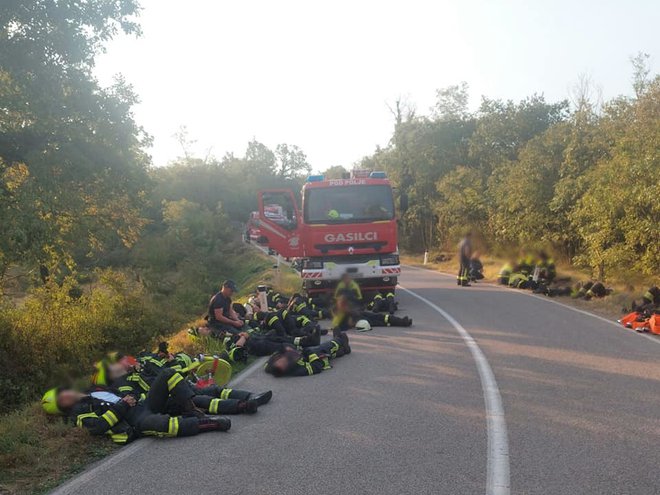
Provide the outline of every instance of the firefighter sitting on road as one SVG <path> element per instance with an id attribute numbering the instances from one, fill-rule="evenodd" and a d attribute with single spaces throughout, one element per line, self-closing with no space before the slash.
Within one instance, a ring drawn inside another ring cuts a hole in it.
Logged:
<path id="1" fill-rule="evenodd" d="M 296 293 L 290 299 L 287 307 L 291 312 L 299 315 L 303 315 L 309 318 L 321 320 L 321 319 L 330 318 L 330 312 L 323 308 L 317 306 L 312 303 L 311 300 L 304 297 L 300 294 Z"/>
<path id="2" fill-rule="evenodd" d="M 384 294 L 380 292 L 376 294 L 371 302 L 367 305 L 367 309 L 375 313 L 385 313 L 394 314 L 398 309 L 398 304 L 395 299 L 395 295 L 393 291 L 389 291 Z"/>
<path id="3" fill-rule="evenodd" d="M 337 286 L 334 295 L 335 299 L 338 299 L 340 295 L 346 297 L 351 304 L 358 305 L 362 305 L 363 301 L 362 293 L 359 284 L 353 280 L 349 273 L 345 273 L 342 277 Z"/>
<path id="4" fill-rule="evenodd" d="M 269 312 L 257 312 L 254 318 L 258 321 L 263 332 L 267 334 L 273 334 L 282 337 L 286 336 L 295 337 L 301 337 L 310 336 L 318 331 L 320 335 L 320 329 L 317 324 L 306 317 L 293 315 L 289 310 L 285 309 L 279 311 Z"/>
<path id="5" fill-rule="evenodd" d="M 46 392 L 42 398 L 42 406 L 46 413 L 68 416 L 77 427 L 86 428 L 92 435 L 108 435 L 115 443 L 124 444 L 142 436 L 175 437 L 190 436 L 209 431 L 228 431 L 232 425 L 230 419 L 222 416 L 199 414 L 192 400 L 194 393 L 181 374 L 172 369 L 164 369 L 152 383 L 145 399 L 137 400 L 134 395 L 129 394 L 122 397 L 115 389 L 105 386 L 97 386 L 85 393 L 69 389 L 54 388 Z M 173 400 L 183 412 L 181 416 L 168 415 L 168 404 Z"/>
<path id="6" fill-rule="evenodd" d="M 331 368 L 329 359 L 338 358 L 351 352 L 348 337 L 344 332 L 335 331 L 333 339 L 318 346 L 299 350 L 292 346 L 288 346 L 272 355 L 267 362 L 265 369 L 266 372 L 276 377 L 291 376 L 310 376 Z"/>
<path id="7" fill-rule="evenodd" d="M 267 290 L 267 294 L 268 308 L 259 308 L 264 311 L 271 310 L 277 310 L 286 308 L 289 298 L 274 289 L 269 287 Z"/>

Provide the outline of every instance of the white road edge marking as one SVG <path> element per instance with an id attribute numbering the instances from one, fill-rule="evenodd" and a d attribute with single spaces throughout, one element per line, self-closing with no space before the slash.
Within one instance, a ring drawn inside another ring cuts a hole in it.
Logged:
<path id="1" fill-rule="evenodd" d="M 400 285 L 400 289 L 428 305 L 437 312 L 452 325 L 462 338 L 470 351 L 476 364 L 482 387 L 486 412 L 488 447 L 486 495 L 510 495 L 510 476 L 508 438 L 507 430 L 500 392 L 494 374 L 488 361 L 478 344 L 465 328 L 447 312 L 429 300 Z"/>
<path id="2" fill-rule="evenodd" d="M 614 326 L 621 330 L 626 330 L 626 333 L 643 337 L 657 344 L 660 344 L 660 338 L 649 335 L 646 333 L 635 332 L 624 328 L 618 323 L 596 314 L 560 302 L 541 295 L 530 293 L 523 290 L 516 289 L 512 290 L 502 291 L 505 292 L 531 297 L 550 303 L 555 304 L 578 313 L 592 317 Z M 456 277 L 451 274 L 431 269 L 417 267 L 409 265 L 405 265 L 405 269 L 410 269 L 429 272 L 438 276 L 453 278 Z M 479 284 L 501 289 L 505 289 L 506 287 L 487 282 Z"/>
<path id="3" fill-rule="evenodd" d="M 82 486 L 94 479 L 98 475 L 107 471 L 120 462 L 142 450 L 151 444 L 155 440 L 152 438 L 144 438 L 128 446 L 122 448 L 115 454 L 101 461 L 92 468 L 83 472 L 51 491 L 49 495 L 67 495 L 81 491 Z M 251 375 L 258 369 L 262 367 L 266 358 L 259 358 L 254 363 L 244 370 L 233 380 L 229 382 L 229 386 L 235 386 Z"/>

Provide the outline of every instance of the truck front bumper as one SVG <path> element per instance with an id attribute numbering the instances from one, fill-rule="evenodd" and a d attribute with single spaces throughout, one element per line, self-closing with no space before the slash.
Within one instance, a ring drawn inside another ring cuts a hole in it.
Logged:
<path id="1" fill-rule="evenodd" d="M 391 290 L 398 284 L 398 277 L 394 276 L 393 277 L 385 276 L 387 277 L 356 279 L 363 291 L 370 291 Z M 338 280 L 326 280 L 318 278 L 308 278 L 303 280 L 303 287 L 308 294 L 334 292 L 338 282 Z"/>

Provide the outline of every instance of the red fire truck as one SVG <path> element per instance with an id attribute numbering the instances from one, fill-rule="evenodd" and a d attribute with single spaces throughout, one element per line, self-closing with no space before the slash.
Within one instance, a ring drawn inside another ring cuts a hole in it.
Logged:
<path id="1" fill-rule="evenodd" d="M 252 211 L 246 225 L 246 236 L 250 239 L 248 240 L 258 242 L 261 244 L 267 244 L 267 239 L 262 236 L 259 220 L 259 211 Z M 266 218 L 278 224 L 286 224 L 287 220 L 282 209 L 279 205 L 265 205 L 264 210 L 265 218 Z"/>
<path id="2" fill-rule="evenodd" d="M 354 170 L 348 178 L 327 180 L 321 175 L 310 176 L 302 188 L 302 208 L 298 207 L 293 191 L 281 189 L 259 191 L 259 225 L 261 234 L 266 237 L 268 246 L 284 257 L 302 259 L 301 274 L 305 291 L 309 294 L 319 294 L 332 292 L 343 274 L 348 273 L 361 285 L 364 291 L 391 290 L 396 286 L 400 270 L 396 221 L 392 187 L 385 173 L 362 170 Z M 275 204 L 281 207 L 285 220 L 272 218 L 272 209 Z"/>
<path id="3" fill-rule="evenodd" d="M 258 242 L 261 237 L 261 231 L 258 225 L 259 223 L 259 212 L 255 211 L 250 213 L 250 216 L 246 224 L 246 240 Z"/>

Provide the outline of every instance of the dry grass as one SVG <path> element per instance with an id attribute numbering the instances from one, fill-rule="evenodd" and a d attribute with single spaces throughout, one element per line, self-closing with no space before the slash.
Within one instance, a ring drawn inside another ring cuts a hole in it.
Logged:
<path id="1" fill-rule="evenodd" d="M 60 418 L 51 418 L 44 415 L 39 404 L 32 404 L 12 413 L 3 416 L 0 425 L 0 493 L 20 494 L 29 493 L 44 493 L 82 469 L 88 464 L 108 454 L 117 448 L 113 443 L 103 438 L 92 437 L 85 431 L 68 425 Z"/>

